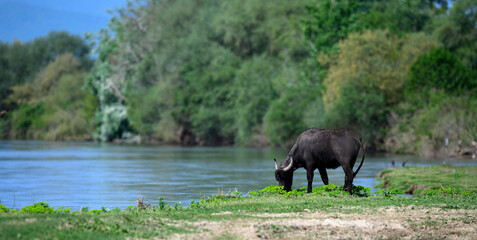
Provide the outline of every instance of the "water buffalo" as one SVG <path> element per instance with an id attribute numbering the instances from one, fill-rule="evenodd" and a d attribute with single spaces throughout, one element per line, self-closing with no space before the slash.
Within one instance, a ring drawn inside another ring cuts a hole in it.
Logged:
<path id="1" fill-rule="evenodd" d="M 341 165 L 345 173 L 345 182 L 344 189 L 351 194 L 353 179 L 355 177 L 362 165 L 365 157 L 364 147 L 361 141 L 361 137 L 348 130 L 331 130 L 320 128 L 311 128 L 300 134 L 293 146 L 279 166 L 274 158 L 275 166 L 275 176 L 280 186 L 284 186 L 284 190 L 290 191 L 293 179 L 293 173 L 297 168 L 304 167 L 307 171 L 307 176 L 308 184 L 307 191 L 309 194 L 312 190 L 312 183 L 315 169 L 319 170 L 323 183 L 328 186 L 328 178 L 326 169 L 335 169 Z M 361 162 L 355 173 L 352 171 L 361 147 L 363 150 L 363 154 Z"/>

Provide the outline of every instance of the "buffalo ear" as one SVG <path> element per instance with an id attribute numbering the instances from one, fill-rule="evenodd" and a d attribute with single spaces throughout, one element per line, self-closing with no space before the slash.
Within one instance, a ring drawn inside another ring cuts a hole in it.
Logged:
<path id="1" fill-rule="evenodd" d="M 278 168 L 278 167 L 276 159 L 274 159 L 274 163 L 276 171 Z"/>

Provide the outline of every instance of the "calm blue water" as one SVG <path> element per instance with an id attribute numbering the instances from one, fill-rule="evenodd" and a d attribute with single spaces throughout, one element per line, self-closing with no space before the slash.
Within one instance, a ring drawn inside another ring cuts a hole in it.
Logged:
<path id="1" fill-rule="evenodd" d="M 18 208 L 41 201 L 50 203 L 50 206 L 58 207 L 63 206 L 77 211 L 83 206 L 93 209 L 134 206 L 138 197 L 143 197 L 146 202 L 156 204 L 159 197 L 170 203 L 179 202 L 186 207 L 193 200 L 200 200 L 202 196 L 237 190 L 245 194 L 252 190 L 261 189 L 275 183 L 273 159 L 282 160 L 287 151 L 274 149 L 191 147 L 170 147 L 121 145 L 94 143 L 69 143 L 34 141 L 0 141 L 0 203 L 9 208 Z M 363 166 L 355 179 L 354 184 L 372 187 L 377 183 L 376 177 L 379 171 L 391 167 L 391 159 L 398 164 L 407 159 L 407 166 L 440 164 L 444 161 L 457 165 L 473 165 L 477 163 L 473 160 L 438 160 L 407 157 L 371 157 L 367 156 Z M 336 185 L 342 185 L 344 181 L 343 169 L 339 168 L 335 170 L 328 170 L 330 182 Z M 307 186 L 305 169 L 298 169 L 295 174 L 293 188 Z M 323 185 L 318 172 L 315 172 L 314 187 Z"/>

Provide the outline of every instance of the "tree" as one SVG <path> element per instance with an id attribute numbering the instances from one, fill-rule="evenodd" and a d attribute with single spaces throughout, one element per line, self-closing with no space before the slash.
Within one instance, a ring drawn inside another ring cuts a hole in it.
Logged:
<path id="1" fill-rule="evenodd" d="M 251 57 L 264 54 L 264 55 L 288 58 L 302 58 L 306 53 L 302 45 L 298 22 L 305 11 L 305 5 L 306 1 L 301 0 L 295 1 L 280 0 L 276 1 L 230 0 L 232 1 L 222 1 L 220 5 L 220 10 L 213 19 L 212 29 L 214 30 L 214 37 L 213 39 L 232 51 L 236 55 L 242 58 L 247 59 Z"/>
<path id="2" fill-rule="evenodd" d="M 93 124 L 93 114 L 96 109 L 96 99 L 91 93 L 81 90 L 84 83 L 84 79 L 85 73 L 80 64 L 80 60 L 69 53 L 66 53 L 57 57 L 54 61 L 49 64 L 36 75 L 33 81 L 20 85 L 14 86 L 10 98 L 19 108 L 12 112 L 11 124 L 13 133 L 11 134 L 16 138 L 24 138 L 58 140 L 68 140 L 89 139 L 92 134 Z"/>
<path id="3" fill-rule="evenodd" d="M 99 55 L 88 82 L 96 91 L 101 105 L 98 115 L 98 138 L 106 141 L 119 134 L 114 132 L 119 130 L 116 118 L 106 117 L 108 112 L 128 122 L 130 133 L 139 135 L 149 141 L 164 141 L 186 144 L 231 144 L 238 141 L 244 145 L 263 124 L 263 118 L 272 100 L 278 97 L 280 91 L 286 91 L 285 85 L 296 80 L 296 76 L 287 79 L 277 76 L 289 76 L 299 74 L 297 61 L 308 56 L 301 43 L 302 39 L 299 33 L 298 18 L 305 10 L 304 1 L 280 1 L 280 4 L 263 1 L 178 1 L 131 1 L 125 8 L 117 10 L 108 30 L 102 32 L 98 49 Z M 256 102 L 246 99 L 264 93 Z M 119 111 L 105 111 L 112 105 Z M 237 11 L 237 6 L 241 7 L 242 11 Z M 263 93 L 261 87 L 267 87 Z"/>
<path id="4" fill-rule="evenodd" d="M 78 71 L 80 68 L 80 64 L 77 58 L 76 58 L 71 54 L 67 53 L 58 57 L 58 58 L 48 65 L 46 67 L 36 74 L 34 81 L 21 85 L 17 85 L 12 88 L 13 92 L 10 97 L 10 100 L 18 105 L 25 104 L 36 103 L 46 98 L 52 89 L 56 88 L 60 78 L 66 74 L 71 74 Z"/>
<path id="5" fill-rule="evenodd" d="M 449 12 L 442 18 L 438 18 L 434 23 L 434 35 L 443 43 L 445 48 L 449 49 L 466 67 L 470 68 L 474 71 L 477 71 L 477 29 L 475 25 L 477 21 L 477 12 L 476 8 L 477 4 L 477 0 L 462 0 L 458 1 L 453 1 L 452 7 Z"/>
<path id="6" fill-rule="evenodd" d="M 290 147 L 293 143 L 299 133 L 303 132 L 307 127 L 304 121 L 304 116 L 306 108 L 316 94 L 319 89 L 311 86 L 303 87 L 305 86 L 300 87 L 296 86 L 291 88 L 276 101 L 271 104 L 270 108 L 265 116 L 264 122 L 265 126 L 265 132 L 269 137 L 271 142 L 275 145 L 283 147 Z"/>
<path id="7" fill-rule="evenodd" d="M 423 94 L 423 91 L 434 89 L 442 89 L 448 92 L 454 93 L 458 93 L 472 89 L 477 87 L 477 82 L 475 72 L 465 67 L 458 58 L 453 55 L 452 52 L 442 48 L 435 48 L 428 53 L 420 56 L 412 66 L 407 86 L 408 92 Z"/>
<path id="8" fill-rule="evenodd" d="M 320 55 L 320 62 L 329 65 L 328 74 L 323 83 L 326 90 L 322 95 L 323 109 L 321 113 L 316 112 L 307 114 L 307 122 L 318 124 L 322 127 L 335 128 L 350 128 L 360 132 L 372 146 L 376 147 L 384 135 L 387 117 L 391 107 L 402 101 L 402 93 L 406 83 L 411 63 L 421 54 L 436 46 L 436 42 L 424 34 L 407 34 L 400 38 L 385 31 L 364 31 L 366 32 L 350 34 L 347 39 L 340 41 L 338 53 L 333 55 Z M 319 101 L 315 100 L 310 106 L 320 106 Z"/>
<path id="9" fill-rule="evenodd" d="M 281 82 L 278 76 L 284 73 L 275 71 L 280 65 L 275 59 L 263 56 L 256 56 L 242 64 L 235 77 L 234 87 L 236 96 L 234 105 L 235 113 L 235 124 L 237 131 L 235 141 L 240 144 L 249 143 L 253 135 L 261 134 L 261 129 L 256 129 L 262 126 L 264 117 L 273 101 L 278 97 L 278 87 L 276 82 Z"/>
<path id="10" fill-rule="evenodd" d="M 368 85 L 359 84 L 360 80 L 356 78 L 356 81 L 346 83 L 340 90 L 340 100 L 332 106 L 332 108 L 327 111 L 325 116 L 320 125 L 332 128 L 343 128 L 352 129 L 361 135 L 369 145 L 369 147 L 377 147 L 379 141 L 384 137 L 387 118 L 389 110 L 384 94 L 374 84 Z"/>
<path id="11" fill-rule="evenodd" d="M 349 33 L 359 31 L 363 28 L 360 20 L 365 13 L 362 8 L 363 4 L 359 1 L 339 0 L 325 0 L 323 1 L 317 1 L 316 4 L 307 6 L 307 10 L 310 18 L 304 21 L 304 33 L 308 40 L 311 42 L 312 50 L 316 54 L 336 52 L 336 44 L 341 40 L 346 38 Z"/>
<path id="12" fill-rule="evenodd" d="M 14 110 L 17 106 L 11 104 L 11 102 L 6 102 L 12 92 L 10 89 L 12 86 L 25 84 L 33 81 L 37 73 L 58 57 L 66 53 L 74 55 L 78 60 L 81 67 L 86 70 L 90 67 L 92 62 L 89 56 L 90 47 L 81 37 L 69 34 L 66 32 L 50 32 L 47 36 L 37 38 L 31 42 L 23 43 L 17 41 L 11 44 L 0 43 L 0 108 Z"/>
<path id="13" fill-rule="evenodd" d="M 398 1 L 369 1 L 368 5 L 368 14 L 364 15 L 361 20 L 366 29 L 379 30 L 387 30 L 393 33 L 400 35 L 407 33 L 419 32 L 424 30 L 432 20 L 434 16 L 439 15 L 447 10 L 447 1 L 419 0 L 402 0 Z"/>
<path id="14" fill-rule="evenodd" d="M 0 42 L 0 100 L 0 107 L 1 111 L 5 110 L 10 108 L 9 104 L 5 102 L 5 99 L 9 96 L 11 92 L 10 87 L 14 85 L 15 83 L 13 74 L 9 69 L 9 61 L 7 57 L 6 57 L 9 50 L 9 45 L 4 43 Z"/>
<path id="15" fill-rule="evenodd" d="M 330 64 L 330 69 L 327 78 L 323 81 L 326 87 L 326 91 L 323 96 L 324 107 L 327 111 L 332 108 L 332 105 L 340 101 L 340 90 L 343 85 L 355 79 L 361 79 L 360 84 L 376 86 L 383 93 L 388 104 L 394 104 L 400 101 L 402 92 L 408 75 L 411 63 L 422 53 L 426 52 L 433 47 L 437 46 L 437 43 L 423 34 L 415 34 L 407 35 L 401 38 L 392 35 L 385 31 L 367 31 L 361 34 L 351 34 L 348 39 L 344 40 L 339 43 L 339 54 L 329 57 L 325 55 L 320 58 L 323 64 Z"/>

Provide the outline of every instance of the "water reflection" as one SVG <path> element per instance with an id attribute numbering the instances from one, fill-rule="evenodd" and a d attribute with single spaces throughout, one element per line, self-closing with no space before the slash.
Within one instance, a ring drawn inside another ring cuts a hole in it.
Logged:
<path id="1" fill-rule="evenodd" d="M 101 144 L 97 143 L 67 143 L 32 141 L 0 141 L 0 202 L 8 207 L 19 208 L 35 202 L 44 201 L 55 207 L 63 206 L 78 211 L 83 205 L 93 209 L 118 207 L 123 208 L 135 204 L 136 199 L 142 195 L 147 202 L 155 204 L 160 196 L 170 203 L 179 202 L 187 206 L 191 200 L 199 200 L 201 196 L 215 194 L 236 189 L 243 193 L 275 184 L 273 158 L 282 159 L 286 152 L 282 150 L 270 149 L 194 147 L 190 148 Z M 408 166 L 441 164 L 443 160 L 436 160 L 397 156 L 395 157 L 367 157 L 354 183 L 372 187 L 377 183 L 375 179 L 379 171 L 390 167 L 393 159 L 398 165 L 406 159 Z M 344 181 L 343 171 L 339 168 L 328 172 L 330 183 L 341 185 Z M 295 174 L 293 188 L 306 186 L 306 171 L 300 168 Z M 460 165 L 476 164 L 471 160 L 445 160 L 449 163 Z M 314 186 L 322 186 L 322 181 L 316 172 Z"/>

